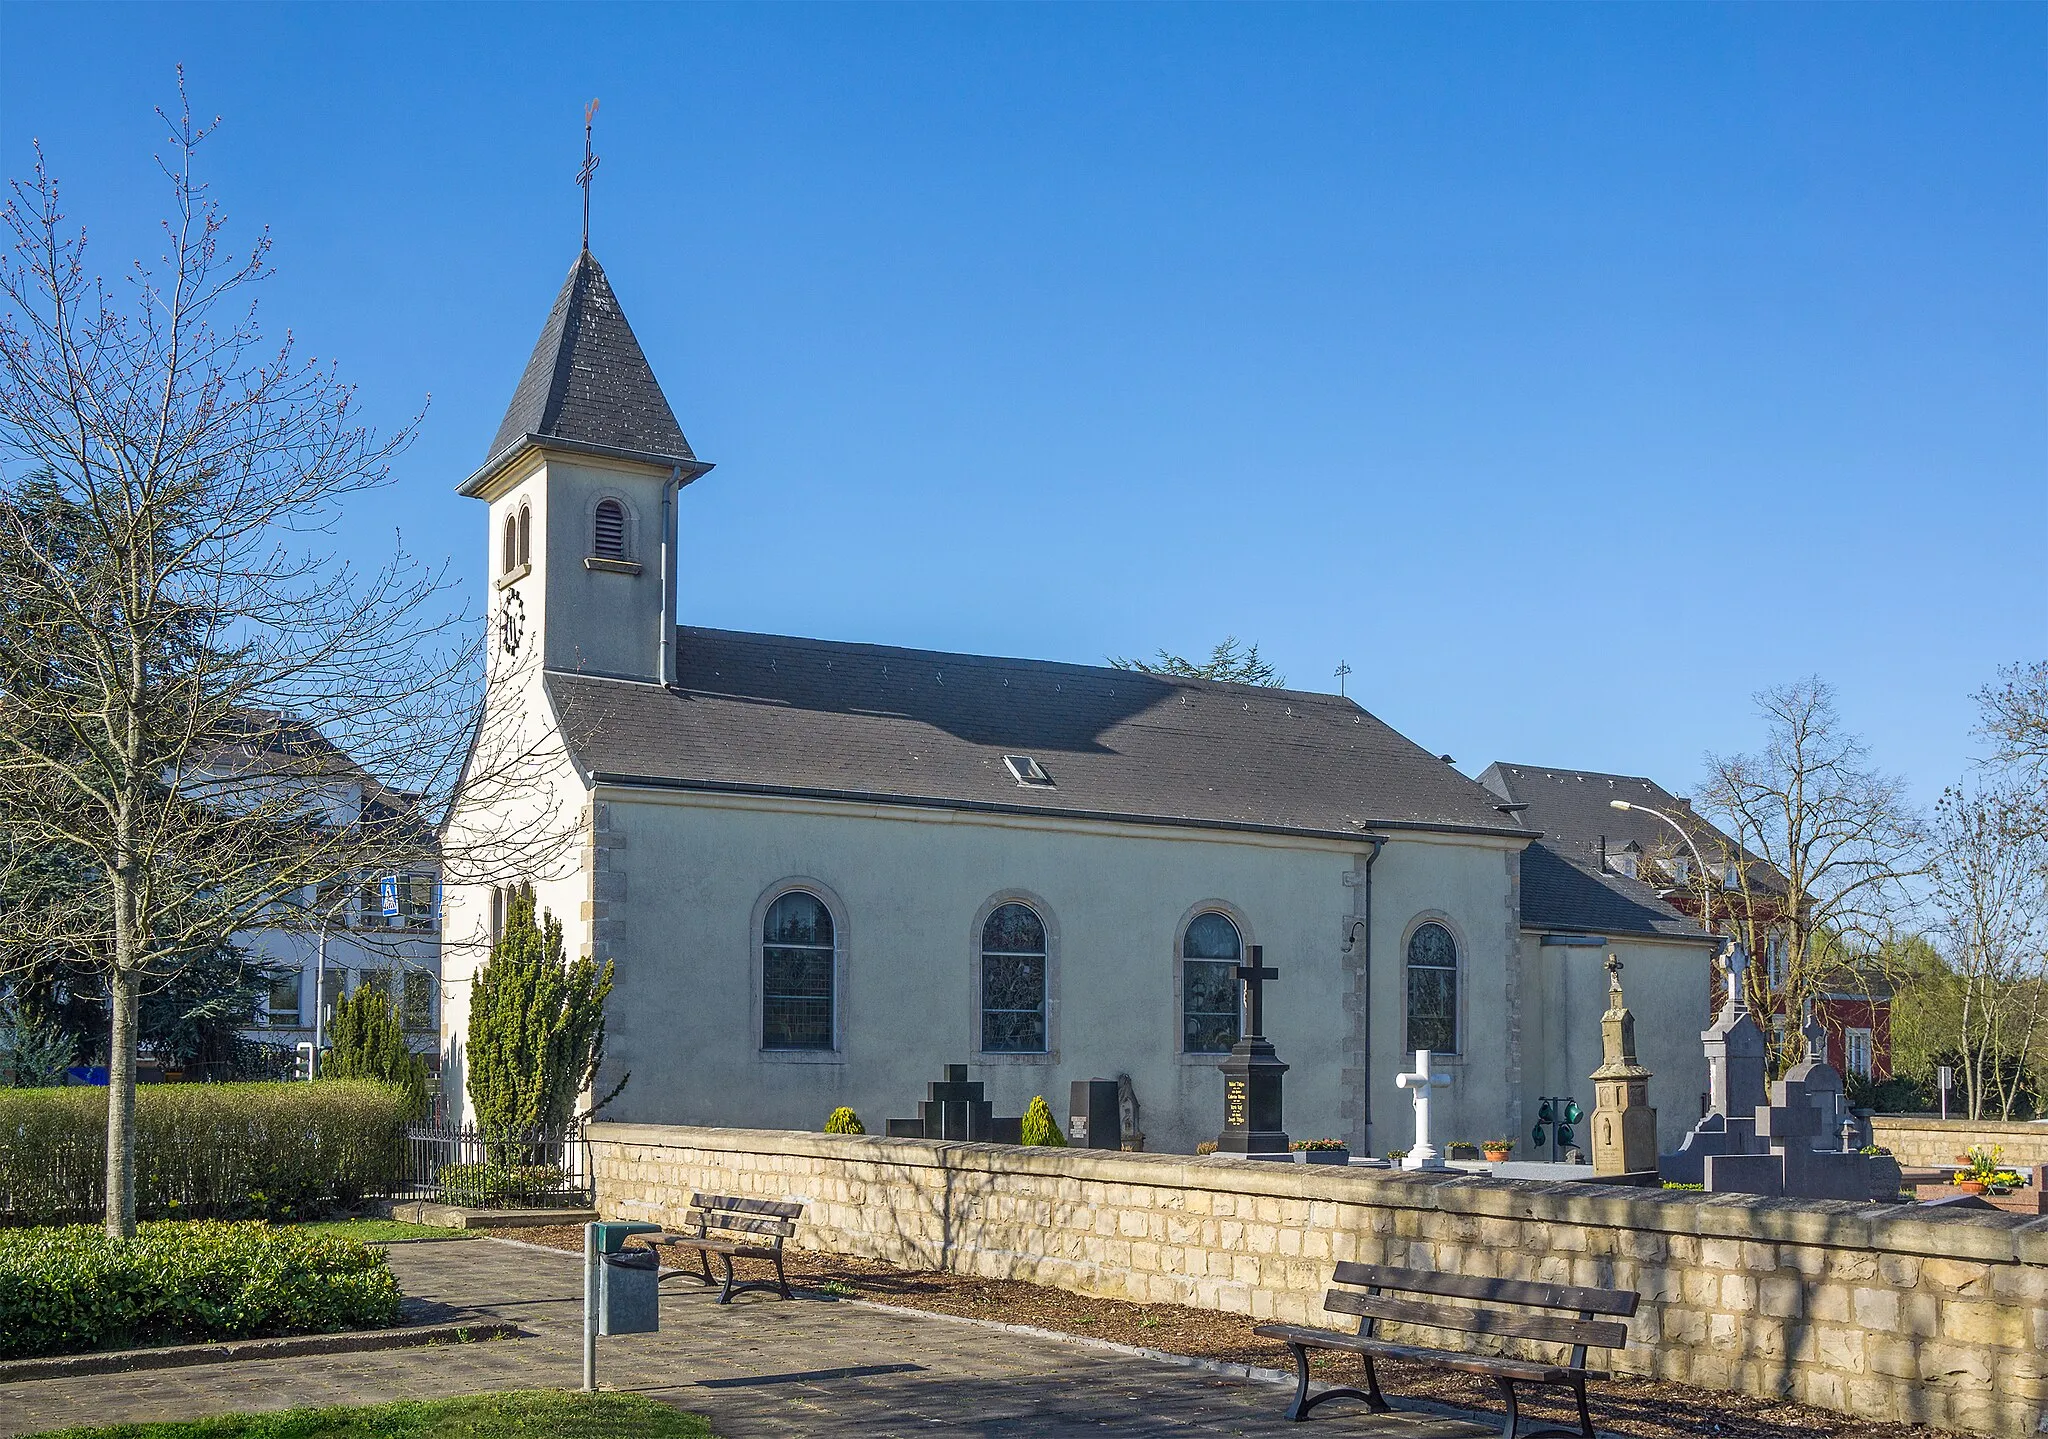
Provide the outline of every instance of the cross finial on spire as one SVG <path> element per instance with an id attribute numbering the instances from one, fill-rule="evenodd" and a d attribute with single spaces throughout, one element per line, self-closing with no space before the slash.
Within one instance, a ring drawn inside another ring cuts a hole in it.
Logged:
<path id="1" fill-rule="evenodd" d="M 586 125 L 585 156 L 576 176 L 576 181 L 583 191 L 583 210 L 582 249 L 588 253 L 589 245 L 590 190 L 592 180 L 600 162 L 592 147 L 592 132 L 595 115 L 599 107 L 599 101 L 594 98 L 587 104 L 585 117 Z"/>
<path id="2" fill-rule="evenodd" d="M 1340 684 L 1340 698 L 1345 695 L 1346 683 L 1346 677 L 1353 672 L 1347 661 L 1341 661 L 1334 673 Z"/>

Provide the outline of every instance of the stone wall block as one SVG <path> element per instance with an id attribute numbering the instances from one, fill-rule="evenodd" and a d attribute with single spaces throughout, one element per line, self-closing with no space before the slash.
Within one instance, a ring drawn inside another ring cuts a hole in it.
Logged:
<path id="1" fill-rule="evenodd" d="M 1037 1282 L 1146 1302 L 1184 1303 L 1301 1323 L 1333 1323 L 1320 1308 L 1332 1261 L 1347 1258 L 1518 1278 L 1633 1288 L 1644 1297 L 1627 1347 L 1604 1358 L 1614 1370 L 1766 1394 L 1790 1393 L 1868 1418 L 1975 1424 L 1985 1435 L 2033 1435 L 2043 1401 L 2042 1349 L 2048 1346 L 2048 1223 L 1999 1214 L 1942 1215 L 1851 1205 L 1337 1171 L 1169 1156 L 1014 1150 L 864 1136 L 599 1124 L 591 1136 L 601 1212 L 675 1222 L 691 1188 L 807 1201 L 798 1242 L 830 1251 Z"/>

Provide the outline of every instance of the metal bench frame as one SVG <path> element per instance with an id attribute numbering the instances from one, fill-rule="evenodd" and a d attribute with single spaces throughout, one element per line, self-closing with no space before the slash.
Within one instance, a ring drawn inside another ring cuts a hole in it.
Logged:
<path id="1" fill-rule="evenodd" d="M 664 1279 L 680 1274 L 699 1279 L 708 1286 L 721 1282 L 712 1275 L 710 1256 L 717 1253 L 723 1266 L 723 1288 L 715 1303 L 726 1304 L 737 1294 L 753 1290 L 774 1290 L 785 1300 L 793 1298 L 783 1267 L 782 1249 L 804 1207 L 802 1203 L 694 1193 L 685 1219 L 686 1231 L 643 1236 L 650 1246 L 671 1245 L 695 1250 L 700 1258 L 701 1275 L 678 1269 Z M 765 1259 L 774 1263 L 775 1280 L 736 1281 L 733 1265 L 734 1257 Z M 748 1242 L 747 1235 L 763 1236 L 766 1242 Z"/>
<path id="2" fill-rule="evenodd" d="M 1492 1379 L 1501 1392 L 1507 1408 L 1501 1439 L 1596 1439 L 1587 1403 L 1586 1381 L 1609 1376 L 1586 1365 L 1588 1347 L 1618 1348 L 1627 1342 L 1626 1318 L 1635 1314 L 1640 1296 L 1632 1292 L 1479 1277 L 1347 1262 L 1336 1265 L 1333 1283 L 1324 1300 L 1327 1312 L 1360 1316 L 1357 1333 L 1282 1324 L 1257 1325 L 1253 1333 L 1286 1342 L 1297 1364 L 1297 1390 L 1286 1417 L 1299 1422 L 1326 1401 L 1343 1398 L 1362 1400 L 1376 1414 L 1390 1411 L 1375 1370 L 1374 1356 L 1412 1361 Z M 1570 1346 L 1570 1359 L 1564 1364 L 1464 1353 L 1378 1339 L 1377 1328 L 1382 1321 Z M 1516 1385 L 1570 1388 L 1578 1405 L 1579 1429 L 1551 1427 L 1518 1433 L 1520 1419 Z M 1317 1348 L 1359 1354 L 1364 1388 L 1334 1387 L 1310 1397 L 1309 1351 Z M 1575 1311 L 1573 1318 L 1480 1307 L 1488 1304 Z M 1473 1305 L 1439 1305 L 1396 1295 L 1419 1295 L 1475 1301 Z"/>

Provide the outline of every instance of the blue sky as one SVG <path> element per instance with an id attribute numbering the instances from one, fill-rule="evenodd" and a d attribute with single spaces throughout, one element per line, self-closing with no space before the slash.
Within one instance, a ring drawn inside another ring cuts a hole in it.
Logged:
<path id="1" fill-rule="evenodd" d="M 1490 759 L 1645 773 L 1685 792 L 1705 750 L 1753 746 L 1752 691 L 1815 671 L 1837 684 L 1848 720 L 1925 801 L 1968 762 L 1969 693 L 2003 663 L 2048 652 L 2048 10 L 2038 6 L 1040 7 L 51 6 L 0 5 L 0 161 L 21 176 L 39 136 L 109 274 L 154 247 L 156 120 L 182 60 L 198 108 L 225 116 L 208 172 L 235 222 L 276 236 L 266 318 L 341 365 L 386 428 L 433 400 L 392 493 L 349 517 L 340 544 L 453 556 L 478 597 L 486 556 L 480 510 L 452 490 L 481 457 L 577 244 L 582 102 L 602 98 L 593 242 L 696 450 L 719 468 L 684 494 L 682 605 L 691 623 L 1077 661 L 1244 636 L 1304 688 L 1330 688 L 1341 659 L 1363 704 L 1473 774 Z"/>

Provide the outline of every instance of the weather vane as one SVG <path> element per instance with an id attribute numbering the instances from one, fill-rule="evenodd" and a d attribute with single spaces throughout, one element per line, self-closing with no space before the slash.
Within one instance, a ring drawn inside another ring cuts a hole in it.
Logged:
<path id="1" fill-rule="evenodd" d="M 592 132 L 594 117 L 599 107 L 599 101 L 594 98 L 587 104 L 585 119 L 585 156 L 576 176 L 576 181 L 583 191 L 583 224 L 582 247 L 586 253 L 589 248 L 590 192 L 591 183 L 600 162 L 592 147 Z"/>
<path id="2" fill-rule="evenodd" d="M 1345 696 L 1345 679 L 1352 671 L 1352 667 L 1345 661 L 1341 661 L 1334 673 L 1340 684 L 1340 697 Z"/>

